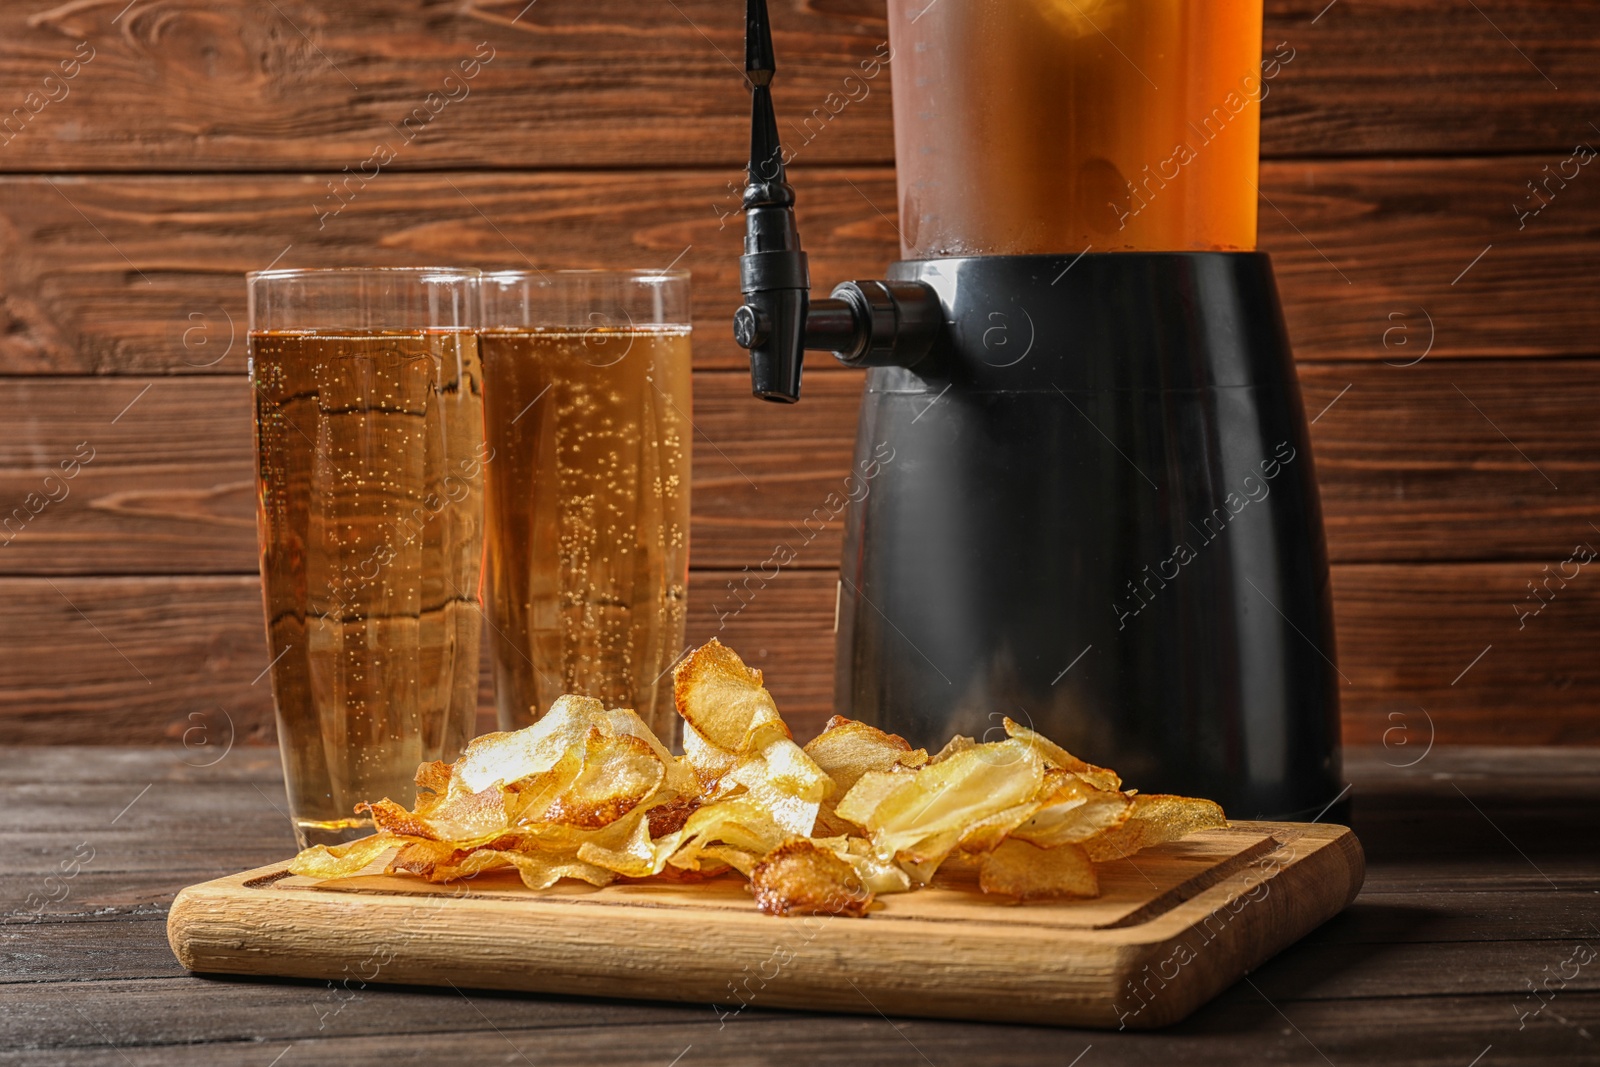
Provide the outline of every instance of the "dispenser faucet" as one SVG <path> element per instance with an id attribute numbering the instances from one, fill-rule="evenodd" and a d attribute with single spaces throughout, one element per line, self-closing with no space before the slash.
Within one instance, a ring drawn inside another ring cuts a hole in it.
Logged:
<path id="1" fill-rule="evenodd" d="M 807 257 L 801 246 L 794 213 L 795 193 L 788 183 L 770 90 L 776 67 L 766 0 L 746 0 L 746 75 L 752 91 L 752 127 L 748 180 L 742 202 L 746 217 L 745 248 L 740 270 L 744 303 L 734 314 L 735 341 L 750 352 L 753 395 L 766 400 L 791 404 L 799 400 L 803 350 L 830 351 L 845 366 L 915 366 L 928 354 L 944 325 L 943 311 L 934 290 L 923 282 L 852 281 L 839 284 L 828 298 L 811 300 Z"/>

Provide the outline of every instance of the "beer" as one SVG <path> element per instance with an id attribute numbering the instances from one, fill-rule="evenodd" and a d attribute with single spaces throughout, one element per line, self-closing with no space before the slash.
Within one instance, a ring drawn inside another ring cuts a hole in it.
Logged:
<path id="1" fill-rule="evenodd" d="M 469 331 L 287 330 L 250 333 L 257 450 L 259 536 L 273 687 L 292 816 L 301 845 L 346 840 L 371 828 L 352 808 L 387 796 L 410 805 L 418 763 L 456 758 L 473 731 L 478 683 L 484 450 L 480 367 L 475 335 Z"/>
<path id="2" fill-rule="evenodd" d="M 905 258 L 995 254 L 1254 249 L 1256 240 L 1260 101 L 1268 91 L 1261 60 L 1262 0 L 892 0 L 889 5 L 902 243 Z M 1292 49 L 1269 66 L 1268 77 L 1293 57 Z"/>
<path id="3" fill-rule="evenodd" d="M 498 713 L 502 730 L 530 724 L 563 692 L 597 697 L 609 707 L 632 707 L 662 738 L 671 738 L 675 724 L 669 668 L 684 647 L 692 435 L 689 327 L 683 326 L 494 329 L 481 332 L 487 436 L 489 442 L 486 568 Z"/>

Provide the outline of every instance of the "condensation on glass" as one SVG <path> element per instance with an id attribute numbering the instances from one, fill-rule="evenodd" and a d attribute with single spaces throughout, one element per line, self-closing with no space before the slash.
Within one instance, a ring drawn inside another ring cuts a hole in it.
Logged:
<path id="1" fill-rule="evenodd" d="M 685 648 L 693 423 L 688 273 L 680 271 L 580 271 L 493 272 L 483 277 L 482 348 L 488 444 L 486 585 L 490 607 L 496 698 L 500 727 L 508 731 L 533 723 L 560 694 L 577 694 L 636 711 L 659 737 L 671 740 L 679 719 L 673 708 L 671 667 Z"/>
<path id="2" fill-rule="evenodd" d="M 292 820 L 301 846 L 342 842 L 371 832 L 371 822 L 355 806 L 387 797 L 410 807 L 418 764 L 456 758 L 474 731 L 482 612 L 479 587 L 483 534 L 483 397 L 475 324 L 478 271 L 431 269 L 271 270 L 250 275 L 250 359 L 255 418 L 259 535 L 272 686 Z"/>

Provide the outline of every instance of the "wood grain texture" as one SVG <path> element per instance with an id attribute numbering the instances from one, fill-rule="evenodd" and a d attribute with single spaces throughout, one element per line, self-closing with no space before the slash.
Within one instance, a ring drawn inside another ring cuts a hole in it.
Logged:
<path id="1" fill-rule="evenodd" d="M 1576 360 L 1521 365 L 1496 361 L 1421 364 L 1406 368 L 1364 365 L 1307 365 L 1301 375 L 1306 409 L 1317 418 L 1312 434 L 1331 559 L 1337 562 L 1525 559 L 1540 565 L 1565 560 L 1576 543 L 1600 537 L 1590 524 L 1600 513 L 1600 425 L 1592 417 L 1591 384 L 1600 377 L 1600 361 Z M 171 378 L 0 378 L 0 425 L 15 428 L 0 444 L 0 574 L 252 573 L 256 564 L 249 388 L 239 376 Z M 826 503 L 849 473 L 861 379 L 857 372 L 820 370 L 809 375 L 802 404 L 780 408 L 753 401 L 742 372 L 702 372 L 696 376 L 692 547 L 696 568 L 759 568 L 781 541 L 795 550 L 797 569 L 836 568 L 844 519 Z M 92 455 L 69 480 L 59 465 Z"/>
<path id="2" fill-rule="evenodd" d="M 0 178 L 0 374 L 238 374 L 245 365 L 245 271 L 267 267 L 454 264 L 512 269 L 563 267 L 685 268 L 692 271 L 697 365 L 733 367 L 749 363 L 730 335 L 743 226 L 727 175 L 711 171 L 673 171 L 642 181 L 633 173 L 451 174 L 382 174 L 358 192 L 337 217 L 324 218 L 327 179 L 313 175 L 107 178 Z M 822 171 L 803 199 L 801 213 L 818 285 L 877 268 L 895 255 L 895 230 L 872 206 L 895 210 L 892 171 L 877 168 Z"/>
<path id="3" fill-rule="evenodd" d="M 468 0 L 460 4 L 395 5 L 366 0 L 331 5 L 283 0 L 270 12 L 241 0 L 145 0 L 120 18 L 122 3 L 25 0 L 0 9 L 0 103 L 25 110 L 0 158 L 5 169 L 34 171 L 342 169 L 369 158 L 376 143 L 396 144 L 394 167 L 596 167 L 680 164 L 738 166 L 746 149 L 748 106 L 739 69 L 742 25 L 735 8 L 709 0 L 677 0 L 671 5 L 545 0 L 524 12 L 522 0 Z M 1323 13 L 1325 0 L 1269 0 L 1264 38 L 1269 50 L 1284 41 L 1296 51 L 1273 85 L 1264 109 L 1263 148 L 1268 157 L 1554 151 L 1585 138 L 1600 95 L 1589 73 L 1600 25 L 1592 5 L 1546 0 L 1495 0 L 1443 7 L 1418 0 L 1345 0 Z M 786 137 L 803 142 L 802 159 L 819 162 L 892 161 L 888 74 L 847 86 L 886 40 L 883 0 L 776 4 L 777 102 Z M 456 95 L 408 142 L 397 129 L 432 93 Z M 808 141 L 801 122 L 842 91 L 858 98 L 814 129 Z M 93 57 L 69 80 L 47 88 L 43 80 L 85 44 Z M 493 56 L 462 89 L 458 64 L 476 54 Z"/>
<path id="4" fill-rule="evenodd" d="M 1548 201 L 1536 216 L 1518 216 L 1531 205 L 1527 182 L 1543 182 L 1570 153 L 1544 157 L 1284 163 L 1263 167 L 1260 246 L 1273 254 L 1291 338 L 1299 360 L 1348 359 L 1405 366 L 1421 358 L 1493 358 L 1594 354 L 1596 303 L 1589 280 L 1600 270 L 1600 245 L 1593 239 L 1600 214 L 1600 178 L 1572 162 L 1573 181 L 1552 181 Z"/>
<path id="5" fill-rule="evenodd" d="M 1330 558 L 1338 563 L 1526 559 L 1538 567 L 1567 559 L 1576 543 L 1600 541 L 1600 462 L 1600 440 L 1590 440 L 1600 363 L 1593 360 L 1423 362 L 1413 366 L 1304 364 L 1299 370 L 1305 409 L 1314 422 L 1311 435 Z"/>
<path id="6" fill-rule="evenodd" d="M 1600 666 L 1593 654 L 1593 634 L 1600 630 L 1600 583 L 1589 564 L 1564 589 L 1552 583 L 1542 612 L 1519 620 L 1517 609 L 1531 610 L 1527 582 L 1543 580 L 1542 564 L 1504 563 L 1339 565 L 1332 571 L 1345 738 L 1352 742 L 1473 743 L 1487 737 L 1520 744 L 1600 744 Z M 198 724 L 214 738 L 233 732 L 244 742 L 267 742 L 274 736 L 267 680 L 253 681 L 267 664 L 258 579 L 253 576 L 0 578 L 0 597 L 9 607 L 0 622 L 0 740 L 10 743 L 137 742 L 177 741 Z M 726 585 L 738 572 L 700 569 L 691 575 L 689 640 L 698 643 L 716 635 L 766 672 L 769 687 L 798 736 L 810 737 L 831 713 L 836 581 L 833 571 L 784 571 L 738 612 L 719 617 L 716 606 L 734 604 Z"/>
<path id="7" fill-rule="evenodd" d="M 1101 897 L 1011 907 L 966 888 L 938 887 L 880 898 L 864 921 L 821 916 L 784 921 L 761 915 L 741 884 L 731 879 L 688 885 L 648 883 L 528 892 L 515 877 L 437 887 L 413 878 L 382 876 L 321 883 L 285 875 L 281 864 L 189 887 L 172 903 L 167 932 L 177 958 L 191 971 L 340 980 L 355 971 L 370 981 L 618 996 L 697 1003 L 717 1002 L 865 1013 L 1142 1030 L 1172 1024 L 1346 906 L 1360 889 L 1365 868 L 1359 844 L 1347 827 L 1245 822 L 1140 852 L 1136 858 L 1099 865 Z M 742 959 L 757 961 L 753 976 L 729 966 Z M 1172 969 L 1145 986 L 1146 970 Z"/>
<path id="8" fill-rule="evenodd" d="M 367 993 L 362 1002 L 378 1002 L 390 1028 L 376 1032 L 366 1023 L 351 1037 L 310 1033 L 280 1019 L 304 1012 L 305 984 L 274 990 L 270 1007 L 250 1000 L 260 983 L 240 985 L 191 979 L 83 986 L 82 994 L 129 1005 L 141 1040 L 113 1049 L 97 1041 L 92 1025 L 77 1017 L 68 991 L 46 990 L 19 1026 L 38 1019 L 42 1043 L 0 1054 L 0 1063 L 76 1067 L 151 1067 L 213 1065 L 259 1032 L 311 1062 L 335 1062 L 344 1067 L 386 1067 L 408 1058 L 485 1060 L 537 1055 L 540 1067 L 664 1063 L 687 1050 L 704 1067 L 785 1067 L 797 1063 L 827 1067 L 924 1064 L 916 1048 L 927 1048 L 946 1062 L 983 1067 L 1064 1064 L 1087 1047 L 1105 1067 L 1237 1067 L 1242 1063 L 1326 1067 L 1325 1054 L 1337 1064 L 1359 1067 L 1457 1067 L 1491 1044 L 1500 1052 L 1494 1067 L 1591 1067 L 1594 1057 L 1581 1036 L 1548 1015 L 1509 1041 L 1504 994 L 1494 1009 L 1480 996 L 1386 997 L 1289 1005 L 1292 1027 L 1255 991 L 1242 983 L 1193 1021 L 1156 1034 L 1106 1036 L 1045 1027 L 1005 1027 L 929 1021 L 762 1012 L 719 1031 L 709 1006 L 682 1007 L 679 1021 L 631 1024 L 638 1007 L 596 1006 L 585 1025 L 556 1028 L 544 1023 L 548 1001 L 474 993 L 447 1015 L 459 1029 L 425 1030 L 425 1021 L 450 1011 L 441 1005 L 416 1005 L 417 993 Z M 1590 1020 L 1600 1008 L 1600 995 L 1574 991 L 1564 999 L 1563 1017 Z M 212 1022 L 183 1005 L 214 991 L 223 1019 Z M 203 1034 L 191 1044 L 163 1043 L 161 1035 Z M 425 1010 L 415 1027 L 404 1021 L 407 1006 Z"/>
<path id="9" fill-rule="evenodd" d="M 1588 966 L 1537 1016 L 1525 981 L 1559 969 L 1578 944 L 1594 945 L 1592 903 L 1600 875 L 1591 843 L 1600 828 L 1600 753 L 1593 749 L 1436 748 L 1412 768 L 1393 746 L 1347 751 L 1355 828 L 1368 852 L 1367 883 L 1355 904 L 1182 1023 L 1154 1034 L 1078 1034 L 1060 1029 L 769 1011 L 759 1001 L 719 1026 L 719 1007 L 493 993 L 264 980 L 222 981 L 181 976 L 166 941 L 164 920 L 176 891 L 190 882 L 281 859 L 292 847 L 270 754 L 245 747 L 207 768 L 180 747 L 11 749 L 11 770 L 0 783 L 0 848 L 13 857 L 14 834 L 32 835 L 33 847 L 0 876 L 0 1063 L 143 1065 L 267 1062 L 273 1056 L 379 1067 L 422 1055 L 518 1062 L 517 1049 L 538 1064 L 669 1063 L 675 1056 L 705 1064 L 922 1064 L 919 1047 L 937 1064 L 1063 1064 L 1092 1044 L 1093 1063 L 1142 1067 L 1176 1063 L 1226 1067 L 1249 1062 L 1381 1067 L 1462 1067 L 1493 1044 L 1483 1063 L 1575 1066 L 1592 1062 L 1592 1041 L 1577 1032 L 1600 1008 Z M 85 840 L 100 849 L 41 920 L 35 920 L 23 902 Z M 169 870 L 160 863 L 179 840 L 197 845 Z M 45 830 L 34 825 L 51 802 L 60 806 Z M 152 788 L 114 823 L 110 822 L 153 781 Z"/>
<path id="10" fill-rule="evenodd" d="M 7 170 L 339 170 L 367 159 L 380 142 L 397 149 L 392 167 L 601 167 L 721 164 L 737 168 L 748 151 L 749 105 L 743 78 L 741 9 L 715 0 L 676 0 L 671 4 L 505 0 L 418 4 L 357 0 L 328 5 L 302 0 L 280 0 L 266 10 L 245 0 L 146 0 L 119 19 L 120 4 L 7 3 L 0 18 L 0 100 L 16 106 L 83 41 L 94 50 L 64 98 L 40 111 L 4 151 Z M 798 124 L 833 93 L 854 92 L 857 99 L 829 119 L 802 155 L 822 161 L 892 161 L 887 67 L 855 89 L 844 84 L 886 41 L 883 0 L 840 0 L 778 6 L 775 41 L 784 72 L 776 87 L 780 113 Z M 486 58 L 469 80 L 459 64 Z M 404 125 L 418 107 L 431 119 Z"/>
<path id="11" fill-rule="evenodd" d="M 0 178 L 0 374 L 228 374 L 243 369 L 244 272 L 269 266 L 425 265 L 442 262 L 504 268 L 680 265 L 693 271 L 696 366 L 736 368 L 748 362 L 730 338 L 742 229 L 725 175 L 714 170 L 654 173 L 647 184 L 628 173 L 488 174 L 382 174 L 358 192 L 338 216 L 319 221 L 327 179 L 308 174 L 275 176 Z M 1594 356 L 1600 313 L 1588 282 L 1600 267 L 1593 231 L 1600 225 L 1600 181 L 1584 171 L 1521 228 L 1513 204 L 1553 158 L 1511 157 L 1502 159 L 1275 163 L 1264 166 L 1260 245 L 1273 254 L 1296 354 L 1302 363 L 1329 360 L 1406 364 L 1418 359 Z M 872 274 L 897 255 L 894 182 L 889 169 L 796 168 L 800 220 L 817 288 Z M 813 368 L 833 362 L 813 354 Z"/>
<path id="12" fill-rule="evenodd" d="M 1592 6 L 1557 0 L 1498 0 L 1457 5 L 1407 0 L 1266 0 L 1265 42 L 1288 41 L 1297 53 L 1274 84 L 1263 112 L 1263 151 L 1267 156 L 1334 155 L 1405 156 L 1518 152 L 1541 149 L 1570 151 L 1576 141 L 1590 141 L 1598 86 L 1589 74 L 1600 35 L 1600 14 Z"/>

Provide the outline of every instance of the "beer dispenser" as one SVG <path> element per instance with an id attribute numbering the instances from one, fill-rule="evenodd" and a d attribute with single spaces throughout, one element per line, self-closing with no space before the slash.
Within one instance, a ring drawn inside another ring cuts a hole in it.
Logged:
<path id="1" fill-rule="evenodd" d="M 813 299 L 770 91 L 776 67 L 765 0 L 747 0 L 746 71 L 752 94 L 752 133 L 736 341 L 750 352 L 754 396 L 788 404 L 800 399 L 803 350 L 831 352 L 843 366 L 867 368 L 856 442 L 856 462 L 871 478 L 848 512 L 838 595 L 836 711 L 931 747 L 958 733 L 995 739 L 1008 715 L 1148 790 L 1214 797 L 1235 817 L 1316 816 L 1340 795 L 1338 695 L 1327 561 L 1307 427 L 1270 261 L 1255 248 L 1260 102 L 1275 71 L 1262 65 L 1260 0 L 888 0 L 902 256 L 879 280 L 848 281 Z"/>

